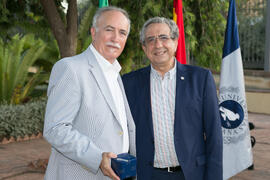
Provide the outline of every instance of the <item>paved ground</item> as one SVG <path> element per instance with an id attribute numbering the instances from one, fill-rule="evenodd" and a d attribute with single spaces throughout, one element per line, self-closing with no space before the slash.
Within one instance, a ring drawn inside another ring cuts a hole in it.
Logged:
<path id="1" fill-rule="evenodd" d="M 249 121 L 254 123 L 256 127 L 251 131 L 251 135 L 255 137 L 256 139 L 256 143 L 253 149 L 254 166 L 254 170 L 247 170 L 240 173 L 236 176 L 230 179 L 231 180 L 269 180 L 270 178 L 270 115 L 254 114 L 249 113 Z"/>
<path id="2" fill-rule="evenodd" d="M 50 153 L 50 145 L 42 138 L 27 141 L 17 142 L 6 144 L 0 144 L 0 180 L 41 180 L 43 179 L 45 167 L 43 166 L 47 163 L 44 160 L 48 158 Z M 256 114 L 249 113 L 249 121 L 254 123 L 256 127 L 255 129 L 251 131 L 251 135 L 255 136 L 256 140 L 256 144 L 253 149 L 254 161 L 255 170 L 246 170 L 240 173 L 234 177 L 229 180 L 269 180 L 270 178 L 270 115 Z"/>

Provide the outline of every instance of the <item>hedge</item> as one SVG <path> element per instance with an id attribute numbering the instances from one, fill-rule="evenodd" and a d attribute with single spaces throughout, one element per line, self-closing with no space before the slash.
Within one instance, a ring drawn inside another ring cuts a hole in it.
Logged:
<path id="1" fill-rule="evenodd" d="M 38 100 L 19 105 L 0 104 L 0 140 L 1 140 L 5 137 L 7 138 L 14 137 L 15 139 L 19 137 L 23 137 L 27 135 L 29 136 L 43 131 L 44 118 L 45 112 L 46 103 L 47 99 L 43 98 Z"/>

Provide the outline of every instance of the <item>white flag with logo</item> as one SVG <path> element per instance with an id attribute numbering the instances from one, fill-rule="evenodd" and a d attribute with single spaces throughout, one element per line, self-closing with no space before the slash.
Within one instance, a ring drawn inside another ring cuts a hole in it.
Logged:
<path id="1" fill-rule="evenodd" d="M 239 42 L 235 4 L 235 0 L 230 0 L 230 5 L 228 14 L 226 31 L 223 52 L 223 56 L 221 69 L 219 93 L 219 107 L 222 125 L 223 143 L 223 180 L 227 179 L 248 168 L 252 163 L 252 153 L 250 137 L 247 108 L 245 90 L 242 60 Z"/>

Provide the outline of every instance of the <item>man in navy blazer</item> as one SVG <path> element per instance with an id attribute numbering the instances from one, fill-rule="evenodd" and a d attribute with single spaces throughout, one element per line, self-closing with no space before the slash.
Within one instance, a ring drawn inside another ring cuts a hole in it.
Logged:
<path id="1" fill-rule="evenodd" d="M 156 17 L 148 20 L 144 25 L 141 31 L 140 38 L 144 52 L 150 61 L 152 65 L 130 73 L 123 76 L 123 82 L 130 107 L 136 126 L 136 138 L 137 176 L 138 180 L 164 179 L 191 180 L 222 180 L 222 134 L 219 110 L 215 84 L 210 71 L 202 68 L 189 65 L 184 65 L 179 63 L 174 56 L 177 47 L 179 34 L 177 26 L 172 20 L 160 17 Z"/>

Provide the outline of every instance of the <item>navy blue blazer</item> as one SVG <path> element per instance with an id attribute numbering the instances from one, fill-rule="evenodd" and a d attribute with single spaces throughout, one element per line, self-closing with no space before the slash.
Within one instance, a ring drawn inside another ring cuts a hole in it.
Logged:
<path id="1" fill-rule="evenodd" d="M 218 108 L 218 104 L 216 88 L 212 75 L 210 71 L 202 68 L 188 65 L 183 65 L 177 62 L 176 98 L 175 103 L 174 141 L 177 157 L 183 171 L 186 180 L 222 180 L 222 136 L 220 116 Z M 153 167 L 154 157 L 154 138 L 151 108 L 150 85 L 150 66 L 130 73 L 123 76 L 123 82 L 130 107 L 136 126 L 136 138 L 137 176 L 138 180 L 150 180 Z"/>

